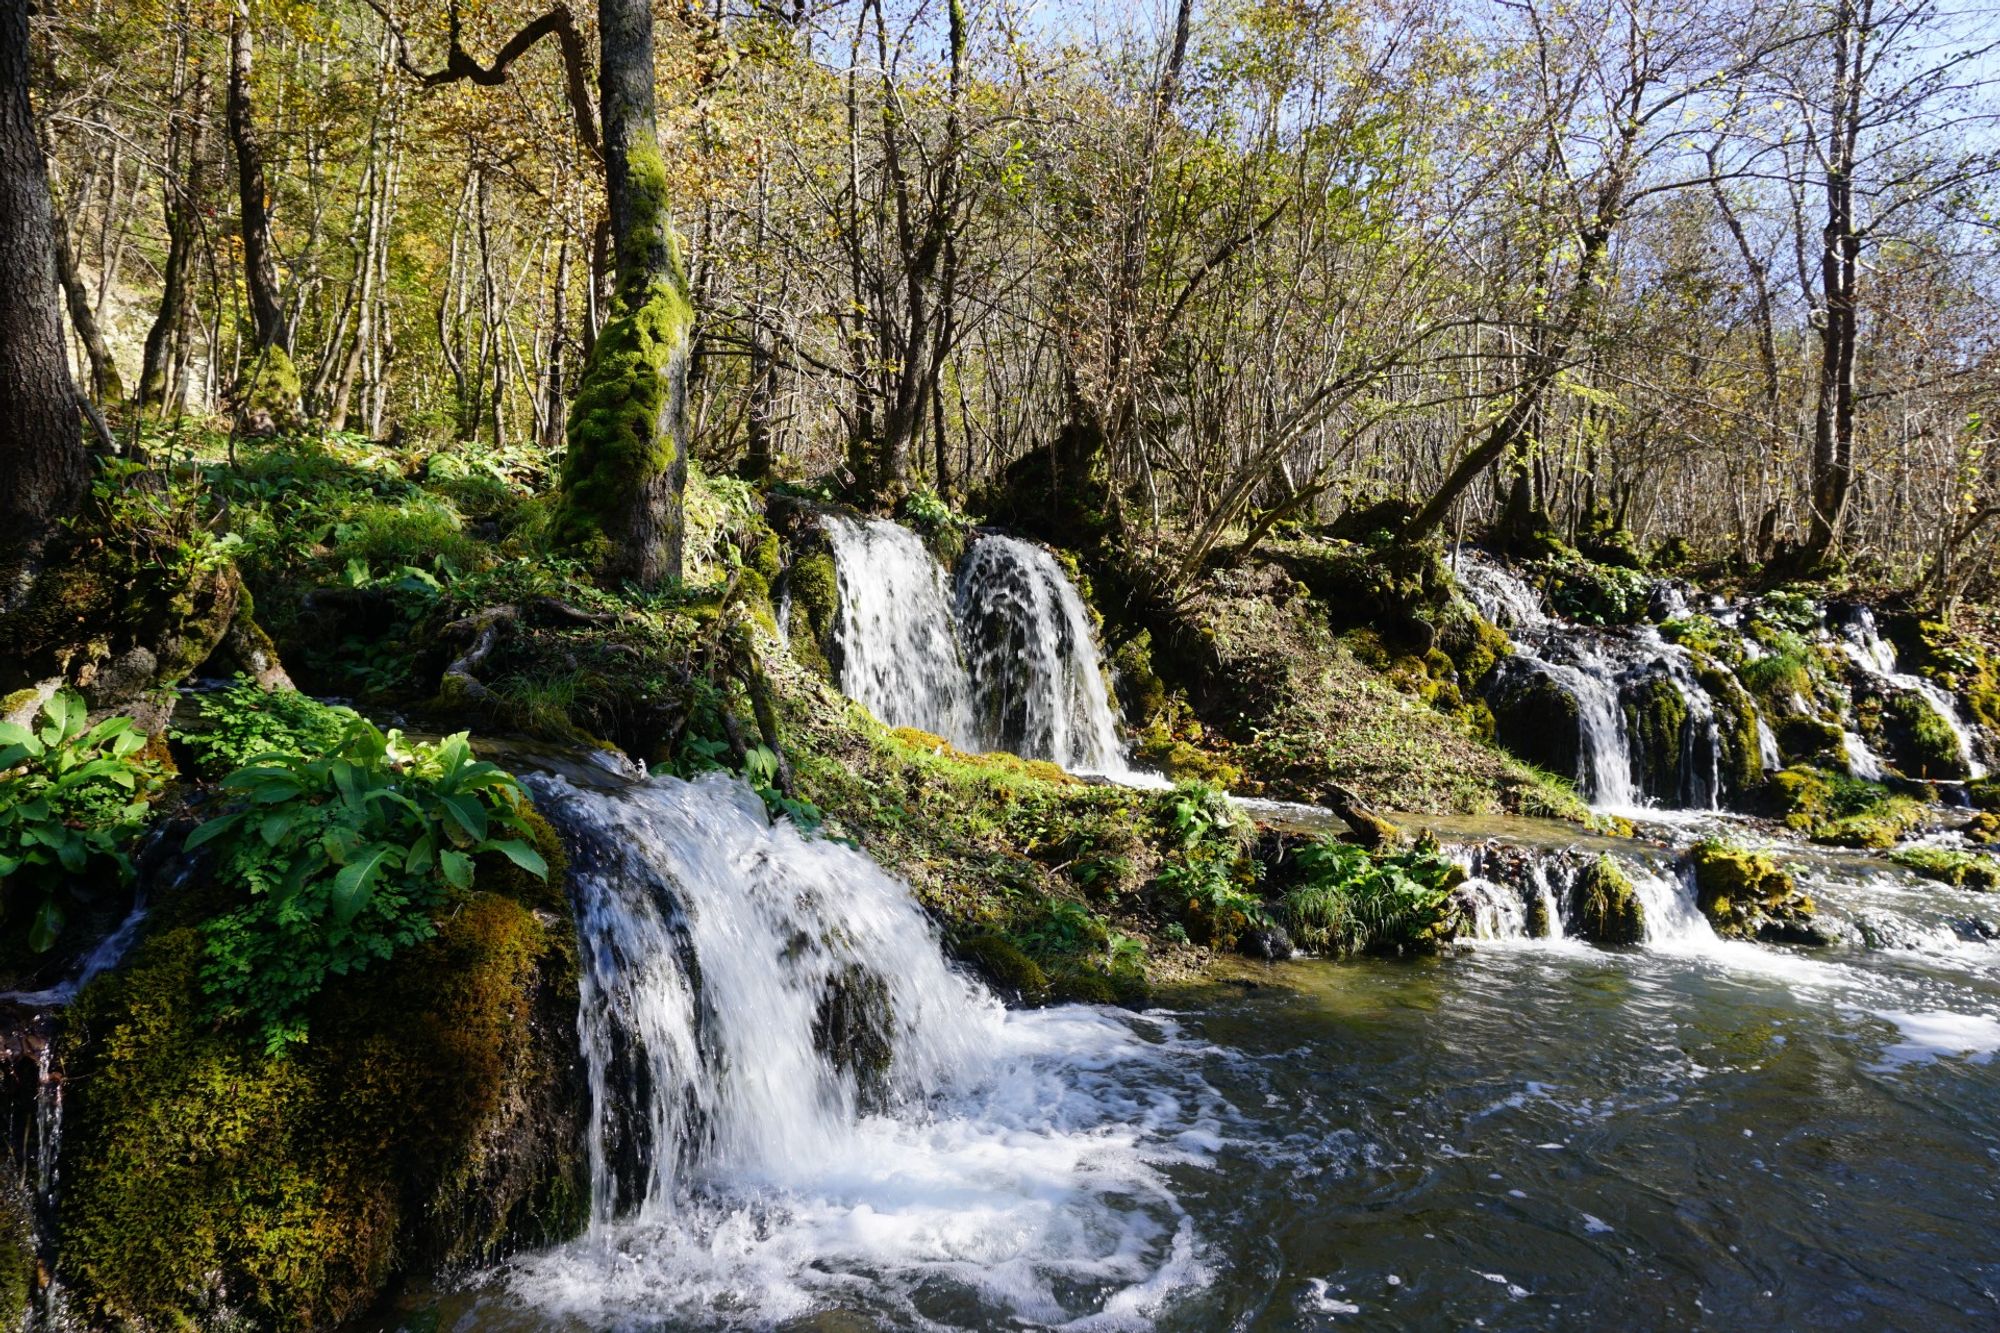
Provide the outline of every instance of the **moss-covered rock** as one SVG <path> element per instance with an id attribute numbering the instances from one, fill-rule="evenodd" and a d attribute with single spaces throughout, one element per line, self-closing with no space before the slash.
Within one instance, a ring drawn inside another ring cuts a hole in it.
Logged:
<path id="1" fill-rule="evenodd" d="M 840 607 L 837 569 L 832 552 L 817 548 L 799 555 L 786 572 L 784 586 L 790 597 L 789 623 L 785 626 L 794 657 L 829 682 L 835 680 L 835 647 L 833 637 Z"/>
<path id="2" fill-rule="evenodd" d="M 1640 944 L 1645 934 L 1644 909 L 1631 880 L 1608 855 L 1600 855 L 1581 870 L 1574 884 L 1572 914 L 1582 937 L 1597 943 L 1611 945 Z M 1542 934 L 1548 933 L 1545 921 Z"/>
<path id="3" fill-rule="evenodd" d="M 1682 740 L 1689 714 L 1687 702 L 1672 680 L 1662 675 L 1653 675 L 1625 691 L 1621 701 L 1630 737 L 1638 762 L 1641 793 L 1666 806 L 1682 805 L 1680 787 Z"/>
<path id="4" fill-rule="evenodd" d="M 1917 847 L 1895 851 L 1890 858 L 1898 864 L 1930 879 L 1957 887 L 1984 892 L 2000 890 L 2000 861 L 1991 855 L 1931 847 Z"/>
<path id="5" fill-rule="evenodd" d="M 1799 888 L 1793 878 L 1764 853 L 1753 852 L 1714 840 L 1703 840 L 1688 852 L 1698 905 L 1720 935 L 1735 938 L 1759 938 L 1779 942 L 1823 943 L 1811 920 L 1817 909 L 1811 898 Z"/>
<path id="6" fill-rule="evenodd" d="M 1962 779 L 1969 774 L 1956 731 L 1931 702 L 1918 692 L 1911 690 L 1889 695 L 1883 702 L 1883 712 L 1896 724 L 1887 728 L 1898 767 L 1911 776 L 1928 780 Z"/>
<path id="7" fill-rule="evenodd" d="M 1725 792 L 1739 797 L 1756 790 L 1764 778 L 1763 760 L 1758 725 L 1758 713 L 1753 699 L 1727 667 L 1710 656 L 1698 654 L 1694 658 L 1696 678 L 1714 705 L 1721 739 L 1721 772 Z"/>
<path id="8" fill-rule="evenodd" d="M 1844 732 L 1838 723 L 1819 717 L 1803 715 L 1781 716 L 1773 729 L 1782 756 L 1792 765 L 1813 764 L 1844 765 L 1846 761 Z"/>
<path id="9" fill-rule="evenodd" d="M 959 941 L 954 950 L 958 957 L 972 966 L 995 991 L 1018 1002 L 1032 1004 L 1044 1001 L 1050 993 L 1050 980 L 1042 968 L 1019 947 L 1002 935 L 991 933 Z"/>
<path id="10" fill-rule="evenodd" d="M 264 1327 L 327 1328 L 365 1311 L 393 1274 L 491 1260 L 514 1245 L 551 1242 L 575 1233 L 587 1213 L 587 1177 L 579 1146 L 586 1099 L 574 1047 L 577 954 L 562 891 L 495 861 L 481 864 L 476 890 L 446 910 L 435 938 L 329 987 L 314 1004 L 309 1045 L 271 1057 L 246 1033 L 217 1028 L 206 1014 L 199 979 L 204 940 L 186 899 L 158 908 L 159 927 L 123 970 L 95 981 L 74 1007 L 69 1130 L 64 1140 L 63 1273 L 77 1303 L 101 1324 L 167 1327 L 218 1322 L 231 1312 Z M 560 850 L 543 824 L 536 837 L 560 877 Z"/>
<path id="11" fill-rule="evenodd" d="M 1511 659 L 1489 682 L 1484 697 L 1493 714 L 1495 739 L 1509 751 L 1541 769 L 1564 775 L 1576 775 L 1580 769 L 1580 724 L 1578 703 L 1552 675 L 1528 665 L 1515 665 L 1526 659 Z"/>

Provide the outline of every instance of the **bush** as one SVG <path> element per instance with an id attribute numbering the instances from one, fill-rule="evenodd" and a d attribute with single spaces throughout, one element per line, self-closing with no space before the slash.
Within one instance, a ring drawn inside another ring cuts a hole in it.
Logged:
<path id="1" fill-rule="evenodd" d="M 221 689 L 199 698 L 200 728 L 174 731 L 173 738 L 187 747 L 203 772 L 220 775 L 242 767 L 267 753 L 308 757 L 334 749 L 357 716 L 351 709 L 324 704 L 308 695 L 292 690 L 267 691 L 250 678 L 238 676 Z"/>
<path id="2" fill-rule="evenodd" d="M 1322 838 L 1301 849 L 1296 857 L 1306 879 L 1286 895 L 1281 909 L 1287 929 L 1299 945 L 1315 952 L 1333 954 L 1429 952 L 1454 932 L 1457 914 L 1451 903 L 1451 892 L 1461 877 L 1458 866 L 1443 857 L 1434 842 L 1424 842 L 1411 852 L 1378 857 L 1355 845 Z"/>
<path id="3" fill-rule="evenodd" d="M 205 823 L 187 839 L 188 850 L 219 842 L 223 882 L 243 895 L 242 904 L 204 923 L 206 953 L 201 978 L 217 1017 L 253 1023 L 271 1053 L 306 1037 L 303 1009 L 330 976 L 356 972 L 436 933 L 433 914 L 450 892 L 471 890 L 477 854 L 495 851 L 531 875 L 546 876 L 546 862 L 529 844 L 526 799 L 513 777 L 490 763 L 474 760 L 464 732 L 432 745 L 405 742 L 399 732 L 384 734 L 357 717 L 325 757 L 272 754 L 224 779 L 223 788 L 237 797 L 241 807 Z"/>
<path id="4" fill-rule="evenodd" d="M 160 767 L 142 755 L 147 740 L 126 717 L 114 717 L 88 728 L 86 704 L 66 689 L 45 702 L 36 727 L 0 722 L 0 884 L 7 918 L 15 921 L 21 908 L 34 903 L 27 941 L 36 952 L 47 951 L 63 931 L 66 898 L 88 891 L 87 871 L 109 867 L 122 884 L 133 872 L 123 846 L 143 827 L 152 792 L 161 778 Z"/>
<path id="5" fill-rule="evenodd" d="M 1222 949 L 1232 948 L 1241 932 L 1268 919 L 1261 900 L 1250 890 L 1260 866 L 1246 855 L 1238 817 L 1219 791 L 1200 783 L 1184 783 L 1163 799 L 1159 818 L 1173 845 L 1168 848 L 1156 883 L 1169 911 L 1180 919 L 1191 939 Z"/>

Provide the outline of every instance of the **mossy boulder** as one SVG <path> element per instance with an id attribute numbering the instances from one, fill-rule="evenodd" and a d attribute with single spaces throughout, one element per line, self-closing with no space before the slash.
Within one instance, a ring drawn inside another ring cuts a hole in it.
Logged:
<path id="1" fill-rule="evenodd" d="M 1610 945 L 1630 945 L 1642 942 L 1645 932 L 1644 909 L 1631 880 L 1608 855 L 1600 855 L 1582 868 L 1573 886 L 1572 917 L 1581 936 L 1596 943 Z M 1541 934 L 1548 934 L 1548 923 L 1544 920 Z"/>
<path id="2" fill-rule="evenodd" d="M 1652 675 L 1625 691 L 1621 701 L 1629 735 L 1639 760 L 1638 773 L 1642 793 L 1665 805 L 1677 806 L 1683 803 L 1680 789 L 1682 740 L 1689 714 L 1687 702 L 1672 680 L 1662 675 Z"/>
<path id="3" fill-rule="evenodd" d="M 79 1308 L 98 1324 L 172 1328 L 240 1319 L 261 1327 L 329 1328 L 366 1311 L 394 1275 L 491 1261 L 516 1245 L 551 1243 L 576 1233 L 587 1215 L 587 1175 L 579 1144 L 587 1101 L 574 1044 L 577 991 L 574 927 L 562 897 L 560 849 L 544 824 L 537 833 L 554 885 L 482 861 L 474 890 L 445 910 L 436 937 L 330 986 L 313 1004 L 309 1044 L 269 1057 L 249 1033 L 216 1026 L 206 1014 L 199 978 L 204 945 L 191 894 L 157 908 L 158 927 L 125 968 L 90 985 L 74 1008 L 60 1241 L 65 1279 Z"/>
<path id="4" fill-rule="evenodd" d="M 993 989 L 1004 997 L 1028 1004 L 1040 1003 L 1048 997 L 1051 989 L 1050 979 L 1043 969 L 1018 946 L 1004 936 L 995 933 L 974 936 L 958 942 L 954 951 L 957 956 L 973 968 Z"/>
<path id="5" fill-rule="evenodd" d="M 829 550 L 817 549 L 798 555 L 784 576 L 783 591 L 789 595 L 789 621 L 785 627 L 794 657 L 828 682 L 836 680 L 834 633 L 840 609 L 838 577 L 834 557 Z"/>
<path id="6" fill-rule="evenodd" d="M 1814 715 L 1781 716 L 1773 729 L 1782 756 L 1792 764 L 1822 764 L 1843 765 L 1846 759 L 1844 730 L 1835 722 Z"/>
<path id="7" fill-rule="evenodd" d="M 1562 775 L 1576 775 L 1580 770 L 1580 723 L 1578 703 L 1555 678 L 1523 658 L 1509 658 L 1487 684 L 1484 697 L 1494 718 L 1494 738 L 1506 749 L 1539 768 Z"/>
<path id="8" fill-rule="evenodd" d="M 1993 855 L 1930 847 L 1901 849 L 1890 856 L 1894 862 L 1927 878 L 1956 887 L 1983 892 L 2000 891 L 2000 862 Z"/>
<path id="9" fill-rule="evenodd" d="M 1888 695 L 1883 704 L 1887 734 L 1898 767 L 1911 776 L 1929 780 L 1965 779 L 1969 772 L 1956 732 L 1950 723 L 1923 694 L 1911 690 Z"/>
<path id="10" fill-rule="evenodd" d="M 1812 922 L 1816 904 L 1768 854 L 1751 851 L 1710 839 L 1696 844 L 1689 852 L 1698 905 L 1720 935 L 1731 938 L 1757 938 L 1775 942 L 1824 943 Z"/>
<path id="11" fill-rule="evenodd" d="M 1728 668 L 1711 657 L 1697 653 L 1695 660 L 1695 676 L 1714 706 L 1721 740 L 1721 767 L 1723 786 L 1728 793 L 1738 796 L 1754 791 L 1764 778 L 1763 760 L 1758 725 L 1758 715 L 1754 701 Z"/>

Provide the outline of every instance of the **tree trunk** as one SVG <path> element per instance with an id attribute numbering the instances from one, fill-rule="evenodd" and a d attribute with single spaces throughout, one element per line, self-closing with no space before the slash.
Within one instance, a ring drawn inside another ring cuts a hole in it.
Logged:
<path id="1" fill-rule="evenodd" d="M 261 143 L 256 134 L 251 101 L 253 46 L 248 0 L 236 0 L 231 19 L 231 58 L 226 104 L 228 130 L 237 159 L 241 233 L 252 338 L 238 391 L 239 402 L 254 416 L 279 423 L 298 414 L 301 396 L 298 377 L 290 355 L 290 334 L 282 310 L 271 235 L 270 198 Z"/>
<path id="2" fill-rule="evenodd" d="M 57 226 L 54 233 L 58 274 L 68 307 L 72 325 L 89 361 L 93 394 L 99 403 L 114 403 L 123 398 L 123 385 L 114 360 L 103 337 L 90 296 L 67 240 L 64 228 Z"/>
<path id="3" fill-rule="evenodd" d="M 1822 310 L 1818 328 L 1820 347 L 1810 484 L 1812 513 L 1804 554 L 1807 567 L 1819 564 L 1840 539 L 1854 476 L 1854 455 L 1860 238 L 1856 226 L 1853 182 L 1863 69 L 1861 46 L 1863 32 L 1852 0 L 1840 0 L 1833 30 L 1833 114 L 1826 146 L 1824 185 L 1827 209 L 1820 263 Z"/>
<path id="4" fill-rule="evenodd" d="M 162 184 L 163 211 L 169 246 L 162 267 L 162 294 L 159 308 L 144 343 L 137 401 L 141 409 L 164 409 L 171 387 L 172 368 L 183 356 L 188 327 L 190 269 L 194 258 L 199 205 L 204 193 L 208 81 L 206 65 L 197 64 L 169 142 L 168 169 Z M 181 166 L 177 179 L 172 168 Z"/>
<path id="5" fill-rule="evenodd" d="M 0 8 L 0 270 L 10 278 L 0 290 L 0 612 L 11 607 L 33 574 L 39 552 L 60 520 L 76 512 L 89 490 L 89 465 L 79 421 L 80 400 L 70 374 L 64 344 L 52 202 L 29 94 L 30 46 L 27 4 L 17 2 Z"/>
<path id="6" fill-rule="evenodd" d="M 651 587 L 681 576 L 683 527 L 682 498 L 686 473 L 686 382 L 693 309 L 669 214 L 665 167 L 658 140 L 654 90 L 653 17 L 649 0 L 599 0 L 603 139 L 609 220 L 616 281 L 607 322 L 594 345 L 570 414 L 555 538 L 585 554 L 602 580 Z"/>

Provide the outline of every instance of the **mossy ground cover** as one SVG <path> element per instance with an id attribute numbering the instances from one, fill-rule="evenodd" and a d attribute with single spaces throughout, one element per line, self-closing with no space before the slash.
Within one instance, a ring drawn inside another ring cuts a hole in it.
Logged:
<path id="1" fill-rule="evenodd" d="M 511 1245 L 557 1240 L 580 1227 L 587 1201 L 575 1108 L 582 1105 L 574 1052 L 575 934 L 561 891 L 496 861 L 481 866 L 472 892 L 455 895 L 433 939 L 328 987 L 314 1003 L 305 1046 L 272 1056 L 247 1032 L 209 1020 L 200 989 L 204 916 L 219 907 L 214 889 L 196 888 L 163 901 L 149 936 L 127 966 L 88 987 L 71 1014 L 70 1099 L 60 1237 L 64 1278 L 75 1300 L 97 1323 L 165 1328 L 241 1316 L 267 1327 L 331 1327 L 364 1311 L 393 1273 L 493 1258 Z M 544 823 L 536 841 L 560 865 L 560 848 Z"/>

